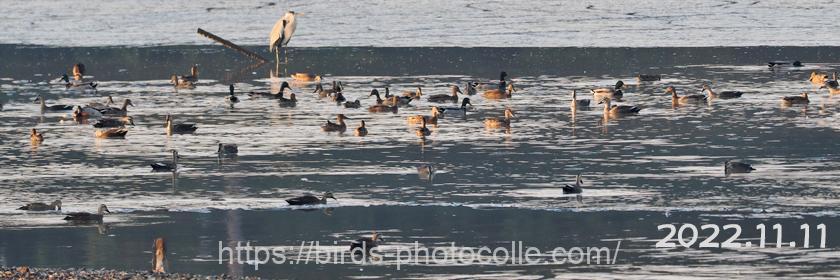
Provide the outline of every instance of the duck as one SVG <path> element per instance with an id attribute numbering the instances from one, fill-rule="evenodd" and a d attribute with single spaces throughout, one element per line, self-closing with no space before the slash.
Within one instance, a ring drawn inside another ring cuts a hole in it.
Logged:
<path id="1" fill-rule="evenodd" d="M 605 97 L 612 99 L 619 99 L 623 97 L 623 93 L 622 89 L 624 88 L 624 82 L 620 80 L 611 88 L 607 87 L 596 88 L 594 89 L 590 89 L 590 91 L 593 95 L 593 99 L 599 100 Z"/>
<path id="2" fill-rule="evenodd" d="M 419 97 L 402 96 L 390 95 L 388 86 L 385 89 L 386 93 L 385 94 L 386 98 L 384 102 L 384 104 L 392 106 L 405 106 L 409 105 L 411 101 L 415 99 L 419 99 Z"/>
<path id="3" fill-rule="evenodd" d="M 657 74 L 638 74 L 636 78 L 637 82 L 645 82 L 660 81 L 661 79 L 661 75 Z"/>
<path id="4" fill-rule="evenodd" d="M 498 89 L 494 89 L 485 91 L 483 94 L 484 97 L 488 99 L 500 99 L 511 98 L 513 93 L 517 92 L 516 91 L 512 83 L 511 84 L 507 84 L 506 89 L 507 90 Z"/>
<path id="5" fill-rule="evenodd" d="M 73 116 L 75 120 L 76 119 L 98 118 L 103 116 L 102 112 L 92 107 L 87 106 L 83 107 L 79 106 L 76 106 L 73 112 Z"/>
<path id="6" fill-rule="evenodd" d="M 170 83 L 173 84 L 175 89 L 194 89 L 195 87 L 195 83 L 180 79 L 177 75 L 173 74 L 170 79 Z"/>
<path id="7" fill-rule="evenodd" d="M 306 195 L 285 200 L 290 205 L 309 205 L 326 204 L 328 198 L 333 198 L 331 199 L 337 200 L 331 192 L 325 192 L 320 199 L 313 195 Z"/>
<path id="8" fill-rule="evenodd" d="M 102 110 L 109 107 L 110 105 L 114 105 L 115 103 L 112 96 L 108 95 L 106 99 L 105 103 L 95 102 L 91 102 L 85 107 L 88 107 L 95 110 Z"/>
<path id="9" fill-rule="evenodd" d="M 230 144 L 232 143 L 227 144 L 219 143 L 218 146 L 217 153 L 219 157 L 230 156 L 236 156 L 238 153 L 238 146 L 235 144 Z"/>
<path id="10" fill-rule="evenodd" d="M 749 173 L 755 170 L 750 164 L 745 163 L 736 161 L 728 160 L 724 162 L 724 171 L 726 176 L 729 176 L 730 174 L 737 173 Z"/>
<path id="11" fill-rule="evenodd" d="M 398 111 L 398 106 L 391 106 L 383 104 L 374 104 L 376 105 L 371 105 L 368 109 L 369 112 L 376 113 L 381 113 L 386 112 L 397 113 Z M 379 101 L 379 97 L 377 92 L 377 101 Z"/>
<path id="12" fill-rule="evenodd" d="M 562 188 L 563 194 L 578 194 L 582 193 L 582 186 L 581 186 L 583 183 L 581 174 L 576 175 L 576 181 L 574 185 L 571 185 L 567 184 Z"/>
<path id="13" fill-rule="evenodd" d="M 92 124 L 93 127 L 98 128 L 107 128 L 120 127 L 124 127 L 128 125 L 135 125 L 133 121 L 133 117 L 129 116 L 125 116 L 117 118 L 103 118 L 98 120 Z"/>
<path id="14" fill-rule="evenodd" d="M 198 82 L 198 74 L 199 74 L 197 65 L 193 65 L 190 69 L 190 75 L 186 75 L 178 77 L 177 82 L 184 83 L 189 83 L 193 84 Z"/>
<path id="15" fill-rule="evenodd" d="M 702 91 L 708 93 L 708 97 L 711 98 L 718 98 L 725 99 L 740 98 L 743 94 L 743 92 L 737 91 L 723 91 L 718 93 L 714 92 L 708 84 L 703 84 L 703 86 Z"/>
<path id="16" fill-rule="evenodd" d="M 283 97 L 285 90 L 285 89 L 289 89 L 291 92 L 291 88 L 289 84 L 289 83 L 285 81 L 281 83 L 279 92 L 278 94 L 274 94 L 270 92 L 249 91 L 248 95 L 249 97 L 254 98 L 262 97 L 279 98 Z"/>
<path id="17" fill-rule="evenodd" d="M 344 103 L 344 107 L 347 108 L 351 108 L 356 109 L 361 107 L 361 104 L 359 100 L 354 100 L 356 101 L 347 101 Z"/>
<path id="18" fill-rule="evenodd" d="M 70 89 L 96 90 L 98 83 L 90 82 L 85 82 L 83 79 L 83 73 L 77 71 L 77 67 L 74 66 L 74 79 L 71 81 L 67 75 L 68 74 L 63 74 L 59 81 L 64 83 L 65 88 Z M 76 65 L 81 65 L 80 63 Z"/>
<path id="19" fill-rule="evenodd" d="M 422 126 L 417 128 L 415 131 L 415 134 L 419 137 L 424 138 L 431 135 L 431 131 L 426 127 L 427 123 L 424 117 L 421 122 Z"/>
<path id="20" fill-rule="evenodd" d="M 326 132 L 338 132 L 342 133 L 346 131 L 346 124 L 343 120 L 350 119 L 352 118 L 347 117 L 343 114 L 338 114 L 336 118 L 336 123 L 330 122 L 332 121 L 327 120 L 325 124 L 321 126 L 322 130 Z"/>
<path id="21" fill-rule="evenodd" d="M 239 101 L 238 97 L 235 96 L 235 88 L 233 84 L 232 84 L 230 85 L 229 86 L 229 96 L 225 98 L 225 101 L 233 106 L 234 103 L 238 103 Z"/>
<path id="22" fill-rule="evenodd" d="M 153 172 L 173 172 L 177 171 L 178 160 L 180 157 L 177 151 L 173 149 L 172 151 L 171 149 L 172 157 L 172 161 L 169 163 L 161 163 L 159 162 L 150 164 L 151 167 Z"/>
<path id="23" fill-rule="evenodd" d="M 481 87 L 482 89 L 489 90 L 499 89 L 499 90 L 503 91 L 507 88 L 507 84 L 506 80 L 507 74 L 505 71 L 501 71 L 500 74 L 499 82 L 497 83 L 485 83 L 487 84 L 476 83 L 476 87 L 482 86 Z"/>
<path id="24" fill-rule="evenodd" d="M 295 107 L 297 103 L 296 95 L 294 93 L 290 93 L 288 98 L 283 97 L 282 94 L 277 98 L 278 102 L 281 107 Z"/>
<path id="25" fill-rule="evenodd" d="M 38 143 L 43 142 L 44 138 L 42 133 L 36 132 L 38 131 L 34 128 L 33 127 L 30 131 L 30 139 L 32 142 L 36 142 Z"/>
<path id="26" fill-rule="evenodd" d="M 782 104 L 787 106 L 791 105 L 800 104 L 808 104 L 809 102 L 808 92 L 804 92 L 797 96 L 786 96 L 782 98 Z"/>
<path id="27" fill-rule="evenodd" d="M 674 86 L 667 87 L 665 92 L 672 95 L 672 104 L 681 104 L 696 103 L 703 102 L 707 101 L 707 97 L 705 95 L 699 94 L 680 96 L 677 93 Z"/>
<path id="28" fill-rule="evenodd" d="M 61 200 L 56 200 L 49 204 L 38 202 L 30 203 L 20 207 L 16 210 L 35 211 L 61 211 L 62 205 Z"/>
<path id="29" fill-rule="evenodd" d="M 572 90 L 572 97 L 571 108 L 588 108 L 590 104 L 590 100 L 588 99 L 584 99 L 578 100 L 576 97 L 576 90 Z"/>
<path id="30" fill-rule="evenodd" d="M 604 117 L 616 117 L 639 114 L 638 113 L 642 109 L 636 106 L 624 105 L 611 105 L 611 99 L 607 97 L 603 97 L 599 104 L 604 104 Z"/>
<path id="31" fill-rule="evenodd" d="M 768 67 L 773 68 L 779 66 L 792 65 L 790 66 L 797 67 L 802 67 L 803 65 L 800 61 L 796 60 L 797 61 L 772 61 L 768 62 Z"/>
<path id="32" fill-rule="evenodd" d="M 368 96 L 368 97 L 373 96 L 377 97 L 376 98 L 376 104 L 384 104 L 384 101 L 386 101 L 382 99 L 378 90 L 373 88 Z"/>
<path id="33" fill-rule="evenodd" d="M 346 99 L 343 95 L 342 92 L 337 92 L 331 95 L 331 99 L 332 101 L 340 104 L 341 103 L 346 101 Z"/>
<path id="34" fill-rule="evenodd" d="M 431 116 L 418 115 L 410 116 L 407 117 L 407 122 L 410 124 L 421 124 L 424 120 L 427 124 L 431 124 L 436 125 L 438 122 L 438 118 L 441 114 L 441 112 L 439 108 L 435 106 L 433 106 L 431 110 Z"/>
<path id="35" fill-rule="evenodd" d="M 430 180 L 433 178 L 434 174 L 434 170 L 435 170 L 433 166 L 429 164 L 424 164 L 417 166 L 418 178 L 422 179 L 423 180 Z"/>
<path id="36" fill-rule="evenodd" d="M 450 87 L 451 91 L 450 95 L 445 94 L 441 94 L 433 95 L 428 97 L 428 101 L 431 102 L 441 103 L 450 102 L 456 103 L 459 99 L 458 97 L 458 93 L 462 93 L 459 87 L 454 85 Z"/>
<path id="37" fill-rule="evenodd" d="M 468 105 L 472 107 L 471 101 L 470 99 L 466 97 L 462 99 L 461 106 L 459 107 L 451 107 L 439 108 L 439 110 L 444 114 L 441 116 L 455 116 L 462 117 L 462 118 L 466 117 L 467 107 Z"/>
<path id="38" fill-rule="evenodd" d="M 422 97 L 422 89 L 421 87 L 417 87 L 416 90 L 412 91 L 406 90 L 407 91 L 403 91 L 402 95 L 405 97 L 409 97 L 413 99 L 418 99 Z M 387 91 L 387 86 L 386 89 Z"/>
<path id="39" fill-rule="evenodd" d="M 824 83 L 820 88 L 824 88 L 828 89 L 830 95 L 840 94 L 840 83 L 838 83 L 837 76 L 837 72 L 833 72 L 833 79 L 831 80 L 826 80 Z"/>
<path id="40" fill-rule="evenodd" d="M 370 254 L 371 249 L 378 246 L 377 241 L 385 242 L 382 236 L 374 231 L 370 237 L 360 238 L 356 240 L 351 242 L 350 251 L 354 254 L 361 254 L 366 255 Z"/>
<path id="41" fill-rule="evenodd" d="M 465 83 L 465 90 L 466 90 L 465 94 L 469 96 L 471 96 L 477 94 L 477 88 L 476 90 L 477 84 L 476 82 L 469 82 L 469 81 Z"/>
<path id="42" fill-rule="evenodd" d="M 320 75 L 316 75 L 307 73 L 294 73 L 289 76 L 294 80 L 300 82 L 308 82 L 319 81 L 322 79 Z"/>
<path id="43" fill-rule="evenodd" d="M 97 221 L 101 222 L 105 213 L 111 213 L 105 204 L 101 204 L 98 209 L 96 214 L 92 213 L 82 212 L 69 213 L 62 219 L 69 221 Z"/>
<path id="44" fill-rule="evenodd" d="M 114 107 L 108 107 L 100 111 L 103 115 L 110 116 L 126 116 L 128 112 L 128 106 L 135 106 L 131 100 L 129 99 L 125 99 L 122 106 L 120 108 Z"/>
<path id="45" fill-rule="evenodd" d="M 486 128 L 495 128 L 510 127 L 511 121 L 515 115 L 512 109 L 506 108 L 504 112 L 504 117 L 498 118 L 486 118 L 484 122 Z"/>
<path id="46" fill-rule="evenodd" d="M 73 110 L 75 106 L 67 105 L 61 105 L 59 104 L 47 106 L 45 102 L 45 98 L 41 95 L 36 96 L 36 102 L 40 102 L 41 106 L 41 110 L 42 112 L 49 111 L 64 111 Z"/>
<path id="47" fill-rule="evenodd" d="M 818 88 L 820 88 L 824 86 L 825 82 L 829 80 L 829 78 L 827 74 L 823 73 L 817 73 L 816 71 L 812 71 L 810 75 L 808 80 L 812 83 L 812 85 Z"/>
<path id="48" fill-rule="evenodd" d="M 171 115 L 167 114 L 165 120 L 165 126 L 166 132 L 170 135 L 174 133 L 179 134 L 189 134 L 194 133 L 197 129 L 196 123 L 173 123 Z"/>
<path id="49" fill-rule="evenodd" d="M 124 138 L 128 131 L 127 129 L 123 128 L 110 128 L 106 129 L 96 129 L 95 134 L 96 138 Z"/>
<path id="50" fill-rule="evenodd" d="M 330 96 L 335 93 L 337 92 L 341 92 L 342 91 L 342 87 L 340 82 L 332 81 L 332 88 L 330 89 L 324 89 L 322 84 L 320 83 L 317 84 L 315 90 L 312 92 L 318 94 L 320 98 L 324 98 Z"/>
<path id="51" fill-rule="evenodd" d="M 364 120 L 361 120 L 359 127 L 358 126 L 355 130 L 355 136 L 357 136 L 362 137 L 367 135 L 368 133 L 368 129 L 367 131 L 366 125 Z"/>

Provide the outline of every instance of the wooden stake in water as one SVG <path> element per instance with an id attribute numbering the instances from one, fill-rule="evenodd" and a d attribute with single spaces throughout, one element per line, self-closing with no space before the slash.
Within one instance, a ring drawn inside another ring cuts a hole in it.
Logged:
<path id="1" fill-rule="evenodd" d="M 198 28 L 197 33 L 219 43 L 226 47 L 234 50 L 252 59 L 260 61 L 264 64 L 268 60 L 255 53 L 220 37 L 215 35 L 200 28 Z"/>
<path id="2" fill-rule="evenodd" d="M 165 247 L 165 243 L 163 238 L 157 238 L 154 243 L 154 248 L 155 250 L 153 262 L 153 273 L 165 273 L 165 258 L 166 252 Z"/>

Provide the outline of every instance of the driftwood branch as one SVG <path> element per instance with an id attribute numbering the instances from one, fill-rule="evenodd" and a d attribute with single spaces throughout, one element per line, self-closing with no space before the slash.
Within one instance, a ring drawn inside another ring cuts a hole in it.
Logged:
<path id="1" fill-rule="evenodd" d="M 260 61 L 263 63 L 267 62 L 268 60 L 255 53 L 251 51 L 241 47 L 231 42 L 213 34 L 202 29 L 198 27 L 197 33 L 219 43 L 226 47 L 234 50 L 252 59 Z"/>

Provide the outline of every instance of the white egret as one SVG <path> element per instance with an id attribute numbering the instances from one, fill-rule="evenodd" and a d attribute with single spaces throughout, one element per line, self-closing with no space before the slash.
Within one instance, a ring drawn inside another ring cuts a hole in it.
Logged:
<path id="1" fill-rule="evenodd" d="M 296 15 L 304 15 L 301 13 L 296 13 L 293 11 L 288 11 L 281 19 L 276 22 L 270 34 L 269 43 L 269 50 L 275 53 L 276 59 L 276 69 L 279 73 L 279 54 L 280 48 L 287 46 L 296 28 Z"/>

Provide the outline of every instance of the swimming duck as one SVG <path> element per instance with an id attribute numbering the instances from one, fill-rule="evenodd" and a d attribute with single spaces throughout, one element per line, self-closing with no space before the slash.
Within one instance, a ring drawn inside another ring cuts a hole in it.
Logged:
<path id="1" fill-rule="evenodd" d="M 197 65 L 195 65 L 190 68 L 190 75 L 186 75 L 178 77 L 176 76 L 177 80 L 171 82 L 177 85 L 179 83 L 186 83 L 193 84 L 197 82 L 198 82 L 198 74 L 199 74 Z"/>
<path id="2" fill-rule="evenodd" d="M 699 94 L 679 96 L 673 86 L 666 87 L 666 94 L 672 94 L 672 104 L 682 104 L 695 103 L 704 102 L 708 99 L 705 95 Z"/>
<path id="3" fill-rule="evenodd" d="M 405 97 L 409 97 L 413 99 L 417 99 L 421 98 L 422 94 L 422 90 L 421 87 L 417 87 L 416 91 L 403 91 L 403 96 Z M 386 86 L 386 92 L 388 88 Z"/>
<path id="4" fill-rule="evenodd" d="M 173 74 L 170 79 L 170 83 L 174 85 L 174 88 L 179 89 L 194 89 L 195 87 L 195 83 L 180 79 L 177 75 Z"/>
<path id="5" fill-rule="evenodd" d="M 65 88 L 70 89 L 92 90 L 96 90 L 98 86 L 98 83 L 90 82 L 81 82 L 77 80 L 65 83 Z"/>
<path id="6" fill-rule="evenodd" d="M 573 90 L 572 95 L 571 109 L 572 108 L 585 108 L 589 107 L 590 103 L 590 99 L 584 99 L 578 100 L 576 97 L 576 90 Z"/>
<path id="7" fill-rule="evenodd" d="M 82 107 L 80 106 L 76 106 L 73 112 L 73 116 L 75 120 L 76 119 L 97 118 L 102 117 L 103 114 L 100 111 L 88 106 Z"/>
<path id="8" fill-rule="evenodd" d="M 709 98 L 718 98 L 725 99 L 738 98 L 742 96 L 743 92 L 737 91 L 723 91 L 718 93 L 714 92 L 708 84 L 703 84 L 703 92 L 708 92 Z"/>
<path id="9" fill-rule="evenodd" d="M 98 120 L 91 125 L 96 128 L 104 128 L 123 127 L 129 125 L 134 125 L 133 118 L 134 117 L 128 116 L 117 118 L 103 118 Z"/>
<path id="10" fill-rule="evenodd" d="M 392 106 L 404 106 L 409 105 L 411 101 L 415 99 L 415 98 L 407 96 L 402 96 L 390 95 L 388 86 L 385 89 L 386 93 L 385 94 L 386 98 L 384 102 L 384 104 Z"/>
<path id="11" fill-rule="evenodd" d="M 602 98 L 607 97 L 611 99 L 619 99 L 623 97 L 623 93 L 622 88 L 623 90 L 624 85 L 623 81 L 618 80 L 613 88 L 606 87 L 596 88 L 590 90 L 593 95 L 593 98 L 597 100 L 601 100 Z"/>
<path id="12" fill-rule="evenodd" d="M 313 195 L 306 195 L 294 198 L 288 199 L 285 201 L 290 205 L 309 205 L 326 204 L 328 198 L 333 198 L 331 199 L 337 200 L 331 192 L 325 192 L 320 199 Z"/>
<path id="13" fill-rule="evenodd" d="M 637 82 L 661 81 L 661 75 L 657 74 L 640 74 L 636 76 Z"/>
<path id="14" fill-rule="evenodd" d="M 367 131 L 366 125 L 364 120 L 363 119 L 360 123 L 360 126 L 355 129 L 355 136 L 357 136 L 362 137 L 367 135 L 368 133 L 368 129 Z"/>
<path id="15" fill-rule="evenodd" d="M 171 163 L 151 163 L 150 166 L 152 167 L 152 171 L 155 172 L 173 172 L 177 171 L 178 160 L 180 157 L 175 149 L 171 150 L 172 154 L 172 159 Z"/>
<path id="16" fill-rule="evenodd" d="M 624 105 L 611 105 L 611 99 L 605 96 L 598 104 L 604 104 L 604 117 L 617 117 L 636 114 L 642 109 L 636 106 Z"/>
<path id="17" fill-rule="evenodd" d="M 332 121 L 327 120 L 325 124 L 321 126 L 322 130 L 326 132 L 338 132 L 342 133 L 346 131 L 346 124 L 343 120 L 350 119 L 343 114 L 338 114 L 336 118 L 336 123 L 330 122 Z"/>
<path id="18" fill-rule="evenodd" d="M 321 76 L 307 73 L 295 73 L 291 75 L 291 78 L 296 81 L 303 82 L 308 82 L 319 81 L 321 80 Z"/>
<path id="19" fill-rule="evenodd" d="M 471 96 L 477 94 L 477 88 L 476 90 L 477 83 L 475 82 L 466 82 L 465 85 L 466 95 Z"/>
<path id="20" fill-rule="evenodd" d="M 379 234 L 374 231 L 370 237 L 361 238 L 351 242 L 350 251 L 355 254 L 359 254 L 368 255 L 371 249 L 378 246 L 377 241 L 384 242 L 384 239 Z"/>
<path id="21" fill-rule="evenodd" d="M 804 104 L 808 104 L 809 102 L 808 94 L 807 92 L 803 92 L 798 96 L 786 96 L 782 98 L 782 104 L 785 105 Z"/>
<path id="22" fill-rule="evenodd" d="M 252 98 L 264 97 L 279 98 L 283 97 L 285 90 L 288 89 L 291 91 L 291 86 L 290 88 L 289 83 L 285 81 L 281 83 L 280 89 L 278 94 L 274 94 L 270 92 L 262 92 L 252 91 L 248 93 L 248 96 Z"/>
<path id="23" fill-rule="evenodd" d="M 507 90 L 498 89 L 494 89 L 485 91 L 483 94 L 485 98 L 490 99 L 500 99 L 511 98 L 513 93 L 517 92 L 516 91 L 512 83 L 511 84 L 507 84 L 506 89 Z"/>
<path id="24" fill-rule="evenodd" d="M 290 93 L 288 98 L 284 98 L 281 93 L 278 97 L 278 102 L 281 107 L 295 107 L 297 102 L 296 96 L 294 93 Z"/>
<path id="25" fill-rule="evenodd" d="M 421 122 L 422 126 L 417 128 L 415 131 L 415 134 L 419 137 L 424 138 L 431 135 L 431 131 L 428 129 L 426 125 L 427 123 L 424 117 Z"/>
<path id="26" fill-rule="evenodd" d="M 238 103 L 239 101 L 238 97 L 236 97 L 234 92 L 235 88 L 233 84 L 232 83 L 229 87 L 229 95 L 230 96 L 226 97 L 225 101 L 233 106 L 234 103 Z"/>
<path id="27" fill-rule="evenodd" d="M 454 85 L 450 87 L 451 89 L 451 93 L 450 95 L 444 94 L 440 94 L 429 96 L 428 99 L 429 102 L 434 102 L 438 103 L 451 102 L 456 103 L 458 100 L 458 93 L 462 93 L 459 87 L 458 87 Z"/>
<path id="28" fill-rule="evenodd" d="M 335 93 L 337 92 L 341 92 L 342 91 L 342 87 L 340 82 L 332 81 L 332 88 L 330 89 L 324 89 L 322 84 L 320 83 L 317 84 L 315 90 L 312 92 L 318 94 L 320 98 L 324 98 L 330 96 Z"/>
<path id="29" fill-rule="evenodd" d="M 170 135 L 174 133 L 181 134 L 187 134 L 194 133 L 197 129 L 196 123 L 173 123 L 171 115 L 167 114 L 165 120 L 165 126 L 166 132 Z"/>
<path id="30" fill-rule="evenodd" d="M 439 108 L 440 111 L 445 115 L 453 116 L 466 117 L 467 108 L 467 104 L 468 105 L 472 106 L 470 99 L 466 97 L 462 99 L 462 102 L 460 107 L 453 107 Z"/>
<path id="31" fill-rule="evenodd" d="M 507 73 L 503 70 L 500 74 L 499 82 L 497 83 L 484 83 L 486 84 L 479 83 L 475 83 L 477 88 L 479 86 L 483 89 L 488 90 L 492 90 L 499 89 L 500 91 L 504 91 L 507 87 L 506 76 L 507 78 Z"/>
<path id="32" fill-rule="evenodd" d="M 775 67 L 779 66 L 790 65 L 794 67 L 802 67 L 803 65 L 800 61 L 796 60 L 797 61 L 772 61 L 768 62 L 768 67 L 772 68 Z"/>
<path id="33" fill-rule="evenodd" d="M 827 88 L 829 92 L 829 94 L 833 95 L 836 94 L 840 94 L 840 83 L 838 83 L 837 76 L 837 72 L 833 72 L 833 79 L 831 80 L 827 80 L 825 81 L 823 86 L 819 87 L 822 88 Z"/>
<path id="34" fill-rule="evenodd" d="M 98 209 L 98 212 L 95 214 L 91 213 L 83 212 L 68 213 L 62 220 L 75 221 L 97 221 L 101 222 L 103 219 L 104 213 L 111 213 L 106 206 L 107 205 L 101 204 Z"/>
<path id="35" fill-rule="evenodd" d="M 376 104 L 384 104 L 384 100 L 382 99 L 378 90 L 376 89 L 372 89 L 369 95 L 369 97 L 371 96 L 375 96 L 376 98 Z"/>
<path id="36" fill-rule="evenodd" d="M 45 98 L 41 95 L 36 96 L 36 102 L 40 101 L 41 106 L 41 110 L 42 112 L 47 111 L 62 111 L 73 110 L 75 106 L 67 105 L 57 105 L 59 104 L 47 106 L 45 102 Z"/>
<path id="37" fill-rule="evenodd" d="M 103 115 L 112 116 L 126 116 L 128 111 L 128 106 L 135 106 L 130 99 L 125 99 L 123 103 L 122 107 L 118 108 L 114 107 L 108 107 L 100 111 Z"/>
<path id="38" fill-rule="evenodd" d="M 102 110 L 109 107 L 111 105 L 115 104 L 112 95 L 107 95 L 105 103 L 94 102 L 90 102 L 86 107 L 88 107 L 95 110 Z"/>
<path id="39" fill-rule="evenodd" d="M 398 109 L 398 106 L 390 106 L 385 104 L 376 104 L 369 107 L 368 111 L 373 113 L 377 113 L 388 112 L 397 113 Z M 380 99 L 378 94 L 379 93 L 374 90 L 375 91 L 370 94 L 375 94 L 377 98 L 377 102 L 379 103 Z"/>
<path id="40" fill-rule="evenodd" d="M 511 121 L 515 115 L 511 108 L 506 108 L 504 112 L 504 117 L 498 118 L 486 118 L 484 122 L 486 128 L 495 128 L 510 127 Z"/>
<path id="41" fill-rule="evenodd" d="M 583 183 L 582 178 L 580 174 L 579 173 L 576 177 L 576 181 L 574 185 L 568 185 L 563 186 L 562 191 L 563 189 L 563 194 L 578 194 L 582 193 L 582 186 L 581 186 Z"/>
<path id="42" fill-rule="evenodd" d="M 34 142 L 39 142 L 37 143 L 43 142 L 44 138 L 42 133 L 37 132 L 37 130 L 33 128 L 32 128 L 30 132 L 30 140 Z"/>
<path id="43" fill-rule="evenodd" d="M 217 153 L 219 157 L 228 156 L 234 156 L 238 154 L 238 146 L 235 144 L 227 144 L 219 143 L 218 146 Z"/>
<path id="44" fill-rule="evenodd" d="M 438 122 L 438 118 L 441 114 L 440 108 L 436 107 L 432 107 L 431 112 L 431 116 L 417 115 L 407 117 L 407 122 L 410 124 L 421 124 L 424 120 L 427 124 L 431 124 L 436 125 Z"/>
<path id="45" fill-rule="evenodd" d="M 360 101 L 358 100 L 356 100 L 352 102 L 348 101 L 344 103 L 344 107 L 347 108 L 360 108 L 361 106 Z"/>
<path id="46" fill-rule="evenodd" d="M 825 82 L 829 80 L 829 76 L 827 74 L 821 73 L 817 73 L 816 71 L 812 71 L 808 79 L 814 86 L 819 88 L 824 86 Z"/>
<path id="47" fill-rule="evenodd" d="M 95 132 L 95 136 L 98 138 L 124 138 L 128 131 L 127 129 L 123 128 L 110 128 L 108 129 L 97 129 Z"/>
<path id="48" fill-rule="evenodd" d="M 17 208 L 17 210 L 34 211 L 61 211 L 62 204 L 61 200 L 56 200 L 49 204 L 42 203 L 40 202 L 30 203 L 21 207 Z"/>
<path id="49" fill-rule="evenodd" d="M 724 167 L 725 175 L 728 176 L 731 174 L 736 173 L 749 173 L 755 170 L 750 164 L 739 162 L 728 160 L 726 161 L 725 162 Z"/>
<path id="50" fill-rule="evenodd" d="M 331 99 L 332 101 L 337 103 L 341 103 L 346 101 L 346 99 L 343 95 L 342 92 L 337 92 L 333 94 L 332 93 Z"/>

